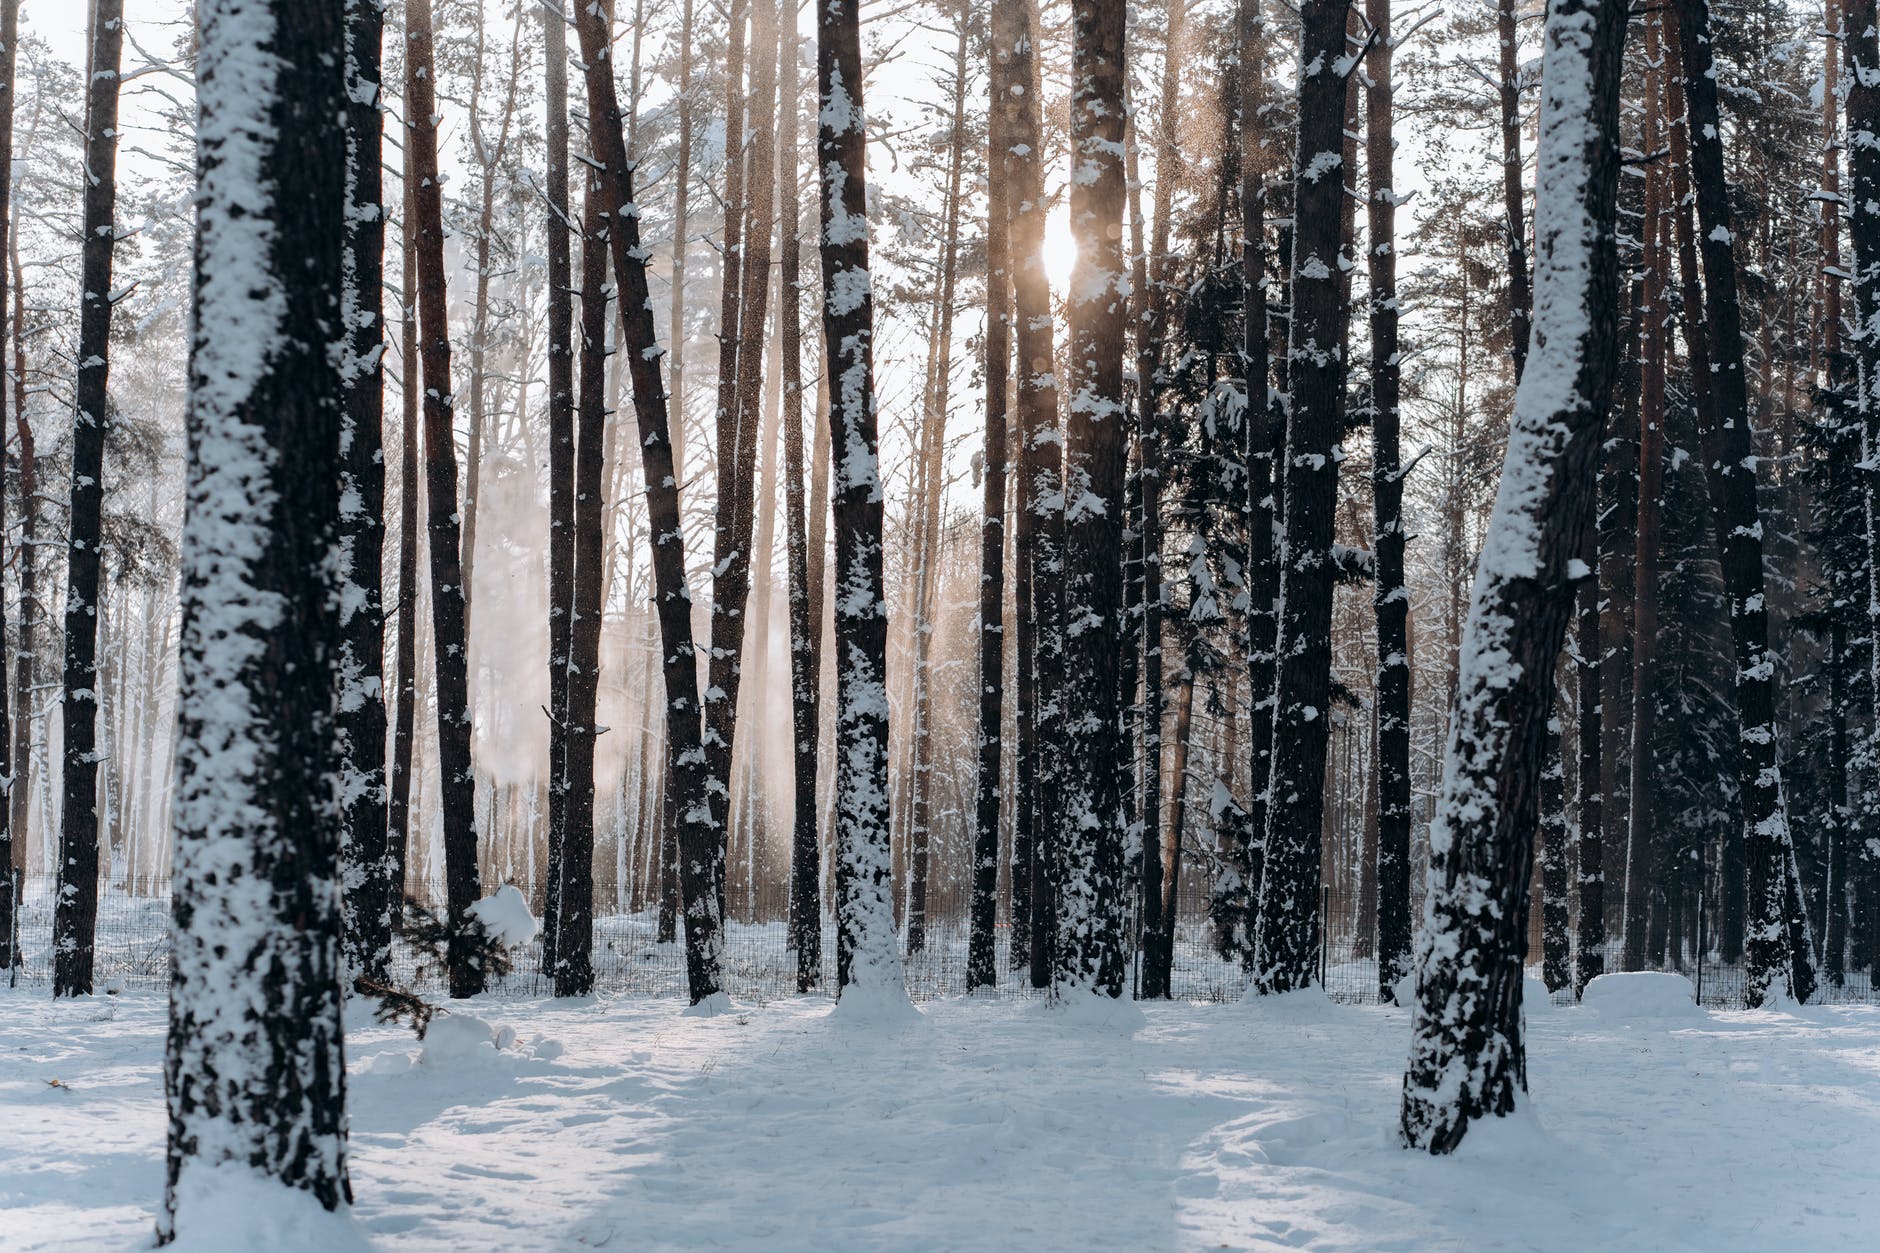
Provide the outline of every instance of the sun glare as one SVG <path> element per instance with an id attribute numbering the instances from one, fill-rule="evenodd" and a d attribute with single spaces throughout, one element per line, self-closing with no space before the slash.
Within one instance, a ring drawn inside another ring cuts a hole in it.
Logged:
<path id="1" fill-rule="evenodd" d="M 1043 247 L 1043 261 L 1048 281 L 1055 292 L 1063 292 L 1068 286 L 1077 257 L 1077 248 L 1069 219 L 1068 209 L 1061 205 L 1050 213 L 1047 219 Z"/>

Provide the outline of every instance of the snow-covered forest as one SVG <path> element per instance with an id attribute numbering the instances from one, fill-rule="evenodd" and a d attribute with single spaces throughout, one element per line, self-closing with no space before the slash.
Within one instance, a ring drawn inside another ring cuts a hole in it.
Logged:
<path id="1" fill-rule="evenodd" d="M 808 0 L 0 0 L 0 1248 L 360 1248 L 1869 1248 L 1880 1202 L 1859 1169 L 1880 1134 L 1880 15 L 1873 0 Z"/>

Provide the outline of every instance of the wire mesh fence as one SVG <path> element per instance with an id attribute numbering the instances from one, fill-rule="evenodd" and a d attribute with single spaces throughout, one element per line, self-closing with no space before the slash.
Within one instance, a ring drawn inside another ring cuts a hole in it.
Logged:
<path id="1" fill-rule="evenodd" d="M 101 885 L 94 953 L 94 982 L 99 991 L 166 990 L 170 975 L 170 901 L 167 881 L 109 882 Z M 683 944 L 659 941 L 657 910 L 605 912 L 594 921 L 595 990 L 605 994 L 683 997 L 686 987 Z M 746 901 L 727 924 L 724 951 L 726 986 L 733 998 L 757 1004 L 795 994 L 796 963 L 781 902 L 759 898 Z M 1356 896 L 1327 890 L 1323 898 L 1318 978 L 1333 1001 L 1375 1005 L 1383 1000 L 1372 936 Z M 1206 915 L 1206 893 L 1185 890 L 1179 903 L 1171 989 L 1175 999 L 1206 1002 L 1237 1001 L 1246 990 L 1249 977 L 1239 962 L 1218 953 Z M 903 930 L 904 971 L 909 995 L 917 1001 L 966 993 L 968 932 L 963 918 L 929 918 L 922 946 L 909 952 Z M 48 874 L 25 878 L 18 916 L 19 960 L 6 981 L 29 987 L 51 985 L 56 882 Z M 1726 960 L 1714 948 L 1699 962 L 1691 952 L 1673 954 L 1656 968 L 1687 975 L 1701 1004 L 1715 1008 L 1741 1008 L 1745 979 L 1740 962 Z M 539 939 L 513 950 L 513 972 L 490 989 L 491 995 L 524 999 L 552 994 Z M 1010 927 L 1002 922 L 996 934 L 999 978 L 997 996 L 1042 996 L 1010 961 Z M 399 942 L 394 947 L 394 977 L 422 994 L 443 996 L 442 977 L 420 969 L 416 953 Z M 1840 988 L 1824 982 L 1815 999 L 1821 1003 L 1874 1003 L 1878 999 L 1868 971 L 1851 971 Z M 833 986 L 835 943 L 833 919 L 824 919 L 823 987 Z M 1605 970 L 1622 969 L 1623 940 L 1606 945 Z M 419 900 L 441 901 L 442 883 L 412 884 Z M 1555 1004 L 1571 1003 L 1570 987 L 1552 993 Z"/>

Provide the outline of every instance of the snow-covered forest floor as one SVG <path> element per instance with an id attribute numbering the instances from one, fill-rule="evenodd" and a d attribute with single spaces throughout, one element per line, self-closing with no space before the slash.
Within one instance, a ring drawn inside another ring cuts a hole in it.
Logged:
<path id="1" fill-rule="evenodd" d="M 1651 997 L 1530 1012 L 1530 1114 L 1473 1130 L 1457 1158 L 1436 1160 L 1397 1148 L 1394 1121 L 1409 1024 L 1404 1011 L 1289 998 L 1266 1004 L 1124 1006 L 1107 1022 L 1029 1002 L 941 999 L 901 1025 L 844 1021 L 817 997 L 701 1018 L 662 998 L 480 1002 L 466 1007 L 505 1038 L 501 1052 L 468 1039 L 464 1021 L 436 1029 L 426 1046 L 354 1005 L 348 1013 L 352 1164 L 358 1231 L 381 1250 L 650 1248 L 883 1249 L 1796 1249 L 1872 1248 L 1880 1201 L 1880 1007 L 1708 1013 Z M 62 1002 L 0 989 L 0 1247 L 11 1250 L 121 1249 L 147 1241 L 162 1182 L 164 997 L 153 992 Z M 229 1232 L 232 1247 L 292 1248 L 294 1232 Z"/>

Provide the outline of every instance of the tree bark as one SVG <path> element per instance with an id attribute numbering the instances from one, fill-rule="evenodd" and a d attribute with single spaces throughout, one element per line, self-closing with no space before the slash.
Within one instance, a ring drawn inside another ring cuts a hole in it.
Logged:
<path id="1" fill-rule="evenodd" d="M 608 236 L 622 327 L 622 347 L 629 363 L 647 494 L 655 590 L 661 629 L 671 800 L 677 825 L 676 849 L 685 918 L 688 986 L 692 1004 L 722 993 L 723 917 L 712 875 L 715 852 L 722 852 L 723 828 L 714 817 L 704 753 L 696 659 L 685 570 L 680 487 L 673 474 L 671 428 L 659 368 L 659 350 L 650 307 L 645 263 L 610 56 L 611 4 L 600 0 L 581 6 L 575 15 L 587 88 L 590 143 L 599 164 L 599 189 L 603 206 L 618 206 L 609 213 Z"/>
<path id="2" fill-rule="evenodd" d="M 1341 228 L 1345 190 L 1344 131 L 1347 79 L 1356 64 L 1347 54 L 1347 5 L 1309 0 L 1301 6 L 1303 34 L 1295 176 L 1292 312 L 1289 358 L 1291 397 L 1282 466 L 1284 523 L 1274 699 L 1275 729 L 1264 861 L 1258 910 L 1253 985 L 1262 995 L 1291 991 L 1314 982 L 1318 965 L 1324 780 L 1330 719 L 1332 595 L 1336 574 L 1332 552 L 1338 471 L 1345 420 L 1346 363 L 1343 353 L 1349 311 L 1342 295 Z"/>
<path id="3" fill-rule="evenodd" d="M 1526 1086 L 1521 1004 L 1532 844 L 1558 656 L 1572 610 L 1572 586 L 1590 522 L 1600 429 L 1617 365 L 1617 338 L 1607 316 L 1619 292 L 1615 237 L 1619 94 L 1627 13 L 1618 6 L 1550 0 L 1544 42 L 1537 192 L 1536 323 L 1509 435 L 1505 466 L 1478 571 L 1451 723 L 1442 794 L 1432 828 L 1427 921 L 1418 945 L 1418 989 L 1400 1123 L 1407 1145 L 1433 1153 L 1451 1152 L 1478 1118 L 1507 1115 Z"/>
<path id="4" fill-rule="evenodd" d="M 422 404 L 440 777 L 440 797 L 450 933 L 446 969 L 451 997 L 473 997 L 486 983 L 466 911 L 481 895 L 470 701 L 468 689 L 465 594 L 463 582 L 447 292 L 444 264 L 441 186 L 439 182 L 432 0 L 408 0 L 406 64 L 407 152 L 412 165 L 422 365 L 425 384 Z"/>
<path id="5" fill-rule="evenodd" d="M 871 1000 L 905 998 L 893 919 L 887 766 L 886 619 L 882 567 L 882 508 L 873 371 L 873 307 L 866 205 L 863 82 L 859 17 L 855 0 L 818 0 L 819 146 L 825 374 L 831 379 L 832 483 L 836 560 L 836 646 L 838 654 L 836 809 L 838 952 L 838 996 L 859 992 Z"/>
<path id="6" fill-rule="evenodd" d="M 1713 500 L 1720 504 L 1718 533 L 1736 651 L 1740 778 L 1745 810 L 1750 925 L 1746 945 L 1745 998 L 1751 1008 L 1762 1005 L 1775 979 L 1786 978 L 1793 998 L 1805 1002 L 1815 990 L 1814 956 L 1783 793 L 1775 704 L 1775 662 L 1768 649 L 1769 617 L 1764 591 L 1762 530 L 1758 512 L 1733 241 L 1716 84 L 1712 62 L 1707 0 L 1680 0 L 1674 5 L 1689 125 L 1690 165 L 1696 205 L 1716 424 L 1705 436 L 1705 459 L 1713 471 Z"/>
<path id="7" fill-rule="evenodd" d="M 415 180 L 408 166 L 404 182 L 404 210 L 401 221 L 401 319 L 400 344 L 402 413 L 398 579 L 398 636 L 395 662 L 396 712 L 392 736 L 392 760 L 387 818 L 390 871 L 390 912 L 394 931 L 401 930 L 410 858 L 411 802 L 416 731 L 418 603 L 419 460 L 422 370 L 418 347 L 417 244 L 415 216 Z"/>
<path id="8" fill-rule="evenodd" d="M 308 1193 L 329 1211 L 349 1202 L 342 1036 L 340 851 L 343 816 L 329 798 L 346 758 L 335 728 L 340 627 L 328 604 L 338 590 L 329 565 L 341 522 L 334 480 L 340 461 L 345 392 L 340 369 L 342 237 L 347 195 L 342 0 L 201 0 L 196 9 L 200 132 L 183 593 L 170 1024 L 165 1069 L 169 1117 L 166 1186 L 158 1240 L 213 1235 L 224 1202 L 214 1198 L 216 1171 L 232 1167 Z"/>
<path id="9" fill-rule="evenodd" d="M 1575 881 L 1578 906 L 1575 940 L 1574 994 L 1578 1002 L 1587 984 L 1604 972 L 1605 947 L 1603 817 L 1603 749 L 1601 601 L 1600 582 L 1596 568 L 1596 542 L 1589 540 L 1584 554 L 1595 558 L 1584 572 L 1577 594 L 1576 670 L 1578 775 L 1577 795 L 1578 851 Z"/>
<path id="10" fill-rule="evenodd" d="M 574 609 L 575 418 L 573 285 L 568 151 L 569 127 L 565 7 L 557 0 L 542 5 L 546 55 L 546 167 L 548 304 L 547 329 L 549 483 L 548 626 L 549 813 L 546 892 L 542 920 L 542 949 L 554 967 L 558 962 L 563 860 L 568 838 L 569 659 Z M 584 282 L 590 240 L 583 234 Z"/>
<path id="11" fill-rule="evenodd" d="M 100 613 L 104 445 L 112 417 L 108 389 L 113 286 L 120 53 L 123 33 L 122 0 L 94 0 L 90 32 L 87 93 L 80 322 L 71 462 L 63 687 L 63 802 L 59 857 L 59 888 L 54 920 L 54 996 L 90 995 L 92 987 L 99 868 L 98 767 L 104 756 L 98 745 L 99 678 L 97 660 Z"/>
<path id="12" fill-rule="evenodd" d="M 1542 890 L 1543 979 L 1550 993 L 1572 986 L 1569 921 L 1567 846 L 1570 834 L 1565 799 L 1565 766 L 1560 719 L 1556 716 L 1549 719 L 1545 752 L 1547 757 L 1541 781 L 1540 818 L 1537 835 L 1541 868 Z"/>
<path id="13" fill-rule="evenodd" d="M 1509 286 L 1510 348 L 1515 380 L 1518 385 L 1525 367 L 1532 317 L 1532 298 L 1526 238 L 1521 138 L 1520 77 L 1516 0 L 1497 0 L 1498 94 L 1502 156 L 1504 215 L 1504 238 Z"/>
<path id="14" fill-rule="evenodd" d="M 1401 387 L 1396 276 L 1392 53 L 1389 0 L 1367 0 L 1367 18 L 1375 33 L 1367 69 L 1366 163 L 1369 180 L 1370 305 L 1375 579 L 1374 596 L 1378 660 L 1376 698 L 1377 805 L 1376 842 L 1378 967 L 1380 994 L 1394 1001 L 1394 986 L 1409 970 L 1411 931 L 1409 891 L 1411 814 L 1410 759 L 1411 696 L 1408 627 L 1409 596 L 1404 569 L 1405 531 L 1402 505 L 1404 468 L 1400 457 Z M 1521 283 L 1525 285 L 1525 256 L 1511 251 L 1510 262 L 1521 261 Z M 1520 206 L 1517 156 L 1516 211 Z"/>
<path id="15" fill-rule="evenodd" d="M 23 850 L 27 832 L 18 798 L 26 793 L 20 775 L 31 745 L 17 740 L 6 709 L 7 663 L 4 646 L 0 644 L 0 776 L 5 779 L 4 813 L 0 813 L 0 975 L 9 974 L 23 959 L 18 946 L 18 917 L 22 877 L 17 869 L 16 844 Z M 12 154 L 19 0 L 0 0 L 0 356 L 8 349 L 4 326 L 8 304 L 6 260 L 13 250 L 10 228 L 12 212 Z M 19 642 L 14 666 L 17 673 L 25 668 L 32 646 L 27 613 L 29 598 L 24 530 L 20 555 L 21 580 Z M 15 425 L 25 434 L 20 447 L 19 496 L 23 518 L 34 512 L 29 496 L 31 447 L 29 426 L 22 406 L 16 402 Z M 29 686 L 15 688 L 13 717 L 23 726 L 29 722 Z M 5 407 L 10 398 L 0 383 L 0 431 L 4 430 Z M 4 639 L 4 606 L 0 604 L 0 639 Z M 3 505 L 0 501 L 0 534 L 4 533 Z"/>
<path id="16" fill-rule="evenodd" d="M 341 549 L 346 565 L 346 587 L 340 602 L 341 669 L 339 732 L 346 746 L 347 766 L 341 783 L 345 818 L 342 852 L 348 901 L 347 956 L 351 970 L 382 981 L 391 958 L 392 876 L 387 852 L 386 713 L 384 694 L 384 613 L 382 585 L 384 546 L 384 371 L 383 264 L 386 217 L 382 197 L 382 138 L 381 61 L 384 24 L 384 0 L 346 0 L 347 205 L 342 316 L 348 331 L 341 366 L 347 401 L 340 448 Z"/>

